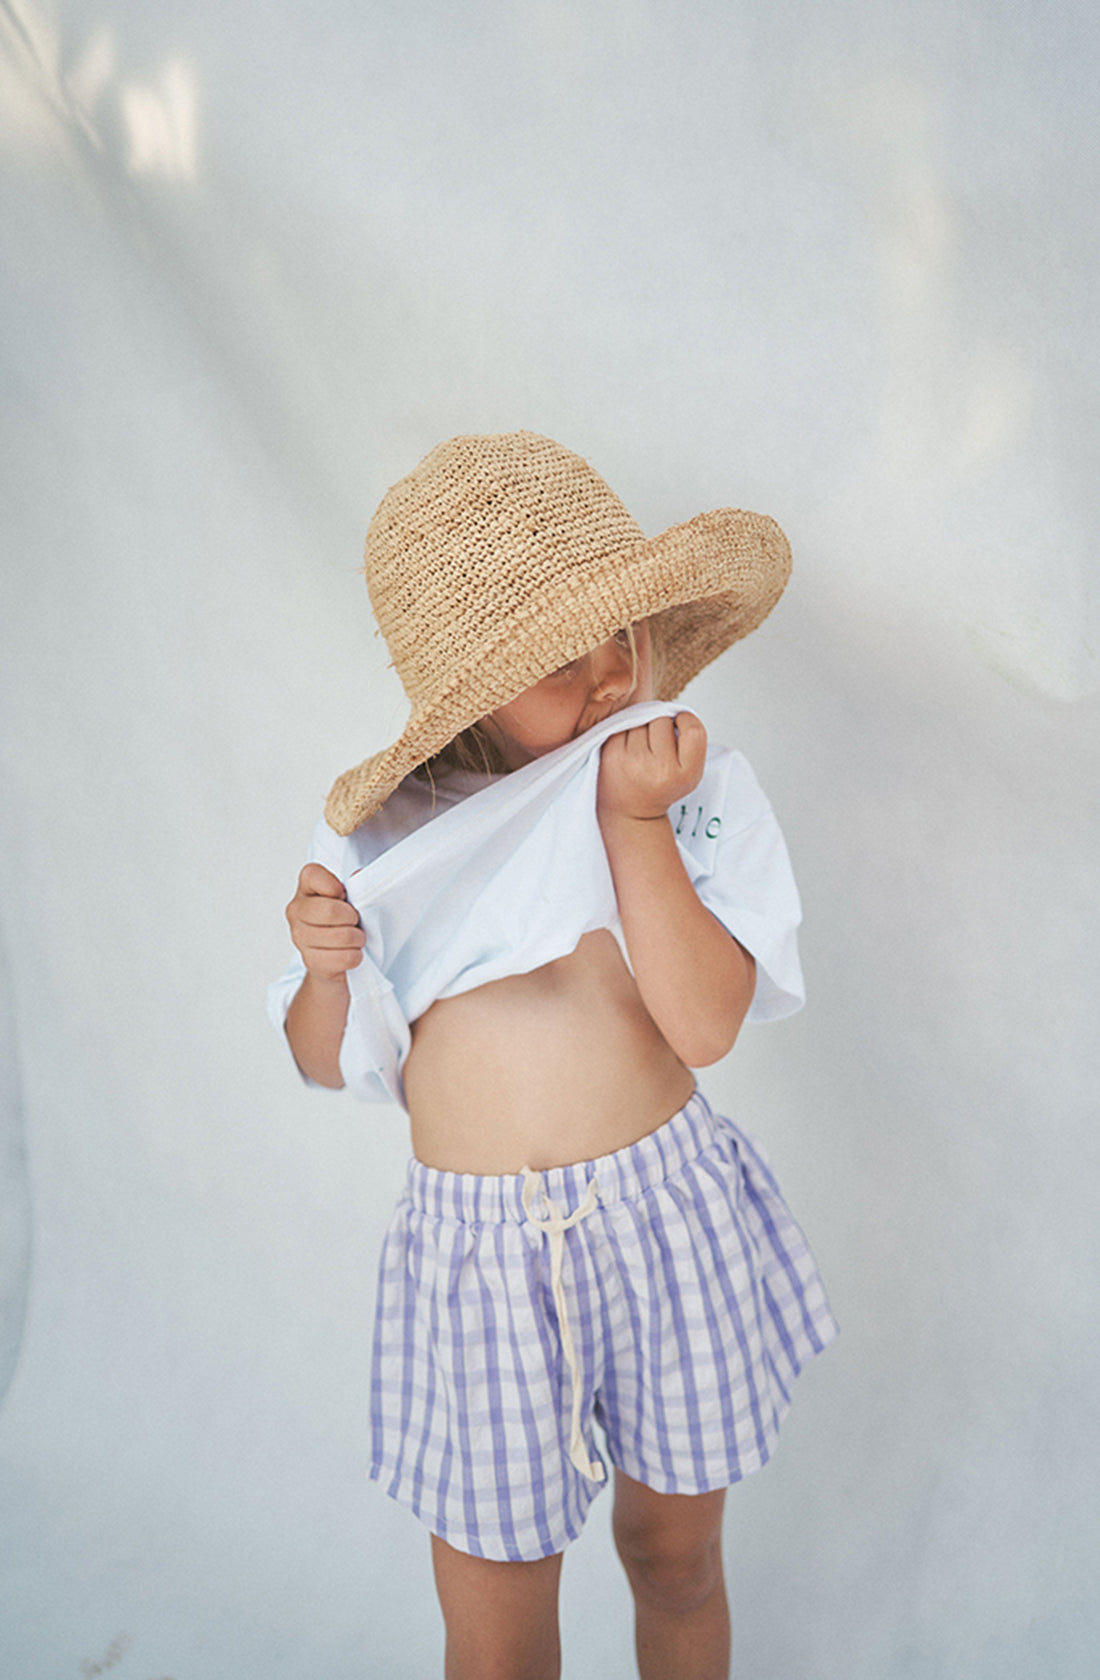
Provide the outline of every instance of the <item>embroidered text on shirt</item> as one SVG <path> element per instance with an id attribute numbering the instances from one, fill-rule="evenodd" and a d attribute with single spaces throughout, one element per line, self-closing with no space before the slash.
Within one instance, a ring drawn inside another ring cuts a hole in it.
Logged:
<path id="1" fill-rule="evenodd" d="M 712 839 L 716 838 L 720 830 L 721 824 L 721 818 L 716 816 L 708 819 L 703 830 L 705 837 Z M 680 809 L 680 815 L 673 832 L 678 836 L 682 833 L 689 814 L 689 806 L 681 804 Z M 693 838 L 697 836 L 703 816 L 703 807 L 699 805 L 696 809 L 694 824 L 688 837 Z"/>

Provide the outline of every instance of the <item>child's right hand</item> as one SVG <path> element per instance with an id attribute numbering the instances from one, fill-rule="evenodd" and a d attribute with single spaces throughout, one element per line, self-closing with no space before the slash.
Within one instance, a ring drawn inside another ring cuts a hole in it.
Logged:
<path id="1" fill-rule="evenodd" d="M 292 938 L 309 973 L 320 979 L 337 979 L 360 963 L 365 937 L 356 912 L 347 900 L 344 886 L 334 874 L 318 863 L 307 863 L 300 872 L 297 891 L 285 910 Z"/>
<path id="2" fill-rule="evenodd" d="M 681 712 L 673 718 L 665 716 L 610 736 L 602 745 L 597 792 L 598 818 L 607 839 L 607 826 L 622 818 L 649 821 L 665 817 L 670 806 L 697 787 L 705 767 L 708 734 L 700 719 L 691 712 Z"/>

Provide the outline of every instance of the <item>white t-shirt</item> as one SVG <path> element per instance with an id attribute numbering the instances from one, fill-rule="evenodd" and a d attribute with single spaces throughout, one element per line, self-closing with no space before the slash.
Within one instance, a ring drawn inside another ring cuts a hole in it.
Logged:
<path id="1" fill-rule="evenodd" d="M 609 735 L 686 708 L 652 701 L 621 711 L 576 739 L 504 777 L 452 771 L 432 786 L 410 775 L 379 812 L 344 839 L 320 820 L 308 856 L 340 878 L 367 934 L 362 963 L 348 972 L 350 1007 L 339 1060 L 345 1084 L 359 1099 L 405 1102 L 401 1078 L 412 1023 L 437 999 L 454 996 L 506 975 L 529 972 L 572 951 L 585 932 L 609 927 L 625 951 L 612 880 L 595 811 L 600 746 Z M 776 1020 L 800 1008 L 804 995 L 797 945 L 800 904 L 782 834 L 745 758 L 727 748 L 709 746 L 703 777 L 693 793 L 669 812 L 683 862 L 702 902 L 757 960 L 756 988 L 747 1020 Z M 305 971 L 299 957 L 269 990 L 269 1014 L 280 1029 Z"/>

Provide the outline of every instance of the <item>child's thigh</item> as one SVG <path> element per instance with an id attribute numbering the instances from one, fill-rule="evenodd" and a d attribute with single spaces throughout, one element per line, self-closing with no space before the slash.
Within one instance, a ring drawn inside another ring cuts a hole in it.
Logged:
<path id="1" fill-rule="evenodd" d="M 558 1658 L 558 1596 L 563 1554 L 559 1553 L 529 1562 L 501 1562 L 469 1556 L 432 1534 L 432 1554 L 436 1588 L 447 1629 L 448 1675 L 556 1674 Z"/>

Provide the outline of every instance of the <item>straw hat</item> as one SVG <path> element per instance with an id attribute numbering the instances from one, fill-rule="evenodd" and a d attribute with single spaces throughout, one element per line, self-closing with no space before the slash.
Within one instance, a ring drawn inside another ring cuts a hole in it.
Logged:
<path id="1" fill-rule="evenodd" d="M 709 661 L 760 624 L 781 595 L 790 571 L 790 548 L 779 526 L 767 516 L 726 508 L 704 513 L 649 540 L 608 486 L 583 459 L 546 437 L 524 432 L 458 437 L 441 444 L 385 495 L 368 529 L 364 565 L 372 607 L 412 708 L 399 740 L 338 778 L 326 802 L 326 820 L 344 836 L 377 810 L 403 778 L 472 724 L 563 665 L 593 649 L 629 623 L 651 619 L 657 698 L 671 700 Z"/>

